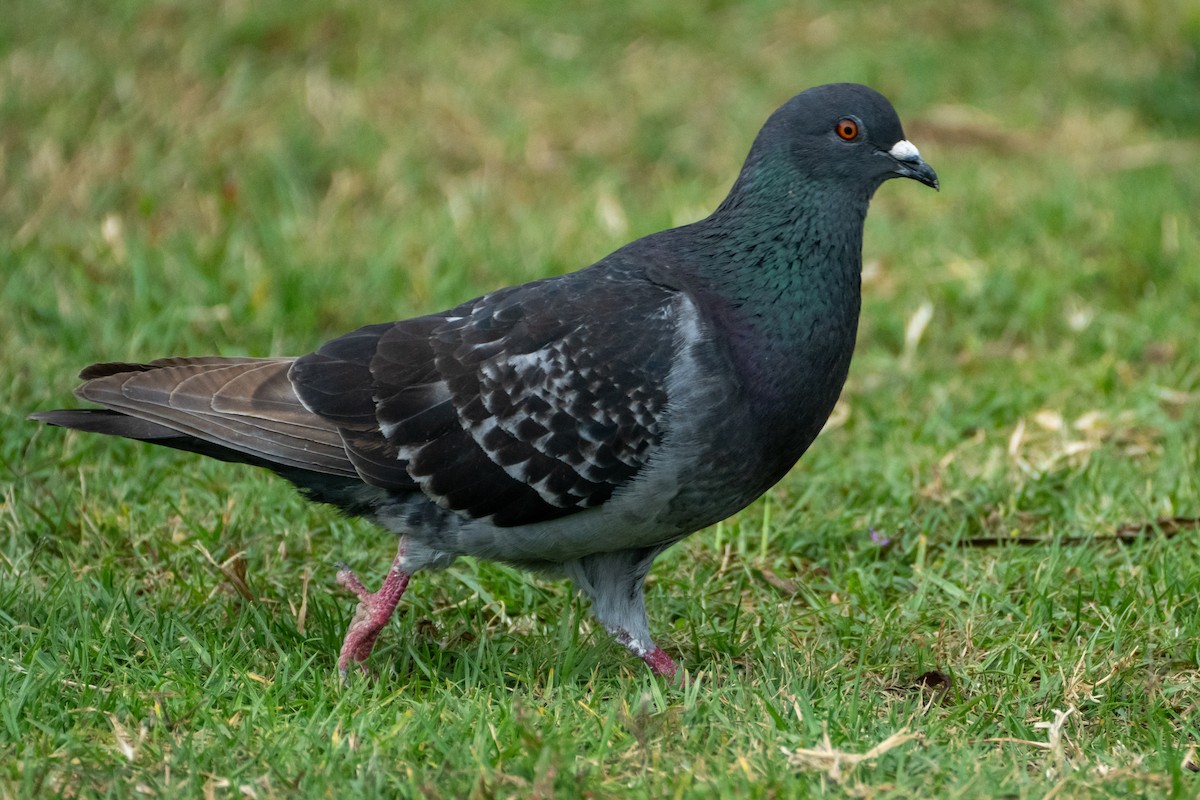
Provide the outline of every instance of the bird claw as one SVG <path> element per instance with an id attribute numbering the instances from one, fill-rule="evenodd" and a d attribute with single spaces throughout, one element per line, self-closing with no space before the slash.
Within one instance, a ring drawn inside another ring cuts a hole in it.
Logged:
<path id="1" fill-rule="evenodd" d="M 344 687 L 349 687 L 352 679 L 351 677 L 352 673 L 358 674 L 370 681 L 376 681 L 379 677 L 377 673 L 369 669 L 364 662 L 360 661 L 355 662 L 356 669 L 351 667 L 349 663 L 344 664 L 339 663 L 338 670 L 339 682 Z"/>
<path id="2" fill-rule="evenodd" d="M 373 595 L 362 583 L 348 565 L 343 562 L 338 562 L 338 569 L 335 576 L 337 583 L 344 589 L 352 593 L 359 599 L 360 603 L 369 603 Z"/>
<path id="3" fill-rule="evenodd" d="M 378 590 L 374 592 L 369 591 L 347 565 L 340 563 L 336 578 L 338 584 L 358 597 L 358 604 L 346 632 L 338 661 L 338 671 L 343 685 L 348 684 L 352 663 L 357 664 L 364 673 L 370 674 L 365 665 L 376 640 L 395 610 L 409 581 L 410 574 L 399 570 L 397 565 L 404 552 L 401 544 L 396 561 Z"/>

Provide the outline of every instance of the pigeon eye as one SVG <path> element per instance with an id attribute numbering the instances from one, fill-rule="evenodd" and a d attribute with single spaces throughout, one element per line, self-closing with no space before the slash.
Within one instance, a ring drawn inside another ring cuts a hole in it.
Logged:
<path id="1" fill-rule="evenodd" d="M 854 119 L 848 118 L 843 118 L 836 124 L 835 131 L 840 138 L 846 141 L 853 141 L 859 136 L 859 125 Z"/>

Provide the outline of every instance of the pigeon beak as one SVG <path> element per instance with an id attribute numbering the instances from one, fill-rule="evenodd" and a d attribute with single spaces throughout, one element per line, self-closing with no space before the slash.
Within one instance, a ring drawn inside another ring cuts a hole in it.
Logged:
<path id="1" fill-rule="evenodd" d="M 907 140 L 901 138 L 887 153 L 895 162 L 894 174 L 898 176 L 911 178 L 935 189 L 939 190 L 939 181 L 935 171 L 923 161 L 916 146 Z"/>

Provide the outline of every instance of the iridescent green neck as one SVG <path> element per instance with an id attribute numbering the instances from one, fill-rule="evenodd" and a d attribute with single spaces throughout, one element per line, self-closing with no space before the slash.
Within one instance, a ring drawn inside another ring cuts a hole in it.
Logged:
<path id="1" fill-rule="evenodd" d="M 860 288 L 862 230 L 870 195 L 848 196 L 847 192 L 805 180 L 776 161 L 771 163 L 747 164 L 727 198 L 710 217 L 696 224 L 697 246 L 705 250 L 705 257 L 695 261 L 703 279 L 726 299 L 730 306 L 748 313 L 739 314 L 747 324 L 764 333 L 801 333 L 824 315 L 832 314 L 842 324 L 850 311 L 856 321 Z"/>

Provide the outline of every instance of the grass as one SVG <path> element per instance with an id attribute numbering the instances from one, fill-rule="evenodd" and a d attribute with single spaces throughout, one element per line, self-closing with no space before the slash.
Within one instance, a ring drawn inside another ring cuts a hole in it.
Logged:
<path id="1" fill-rule="evenodd" d="M 1200 797 L 1200 534 L 1185 521 L 1200 516 L 1200 367 L 1194 329 L 1200 294 L 1200 12 L 1184 0 L 1136 3 L 722 3 L 490 4 L 469 10 L 426 2 L 78 3 L 13 1 L 0 28 L 0 338 L 4 346 L 0 462 L 0 797 L 255 796 L 1014 797 Z M 829 80 L 867 81 L 890 96 L 945 187 L 940 195 L 892 182 L 878 193 L 867 227 L 864 315 L 856 361 L 836 419 L 793 473 L 753 507 L 663 556 L 651 578 L 648 604 L 659 641 L 701 679 L 687 691 L 664 688 L 592 625 L 568 587 L 470 561 L 418 581 L 373 656 L 380 679 L 337 686 L 333 660 L 353 603 L 333 587 L 334 560 L 378 577 L 390 556 L 390 537 L 302 502 L 283 482 L 246 468 L 33 426 L 24 414 L 69 403 L 74 373 L 87 362 L 186 353 L 299 354 L 354 326 L 440 308 L 493 287 L 584 266 L 633 237 L 702 216 L 723 196 L 760 121 L 794 91 Z M 1114 533 L 1153 523 L 1123 543 Z"/>

